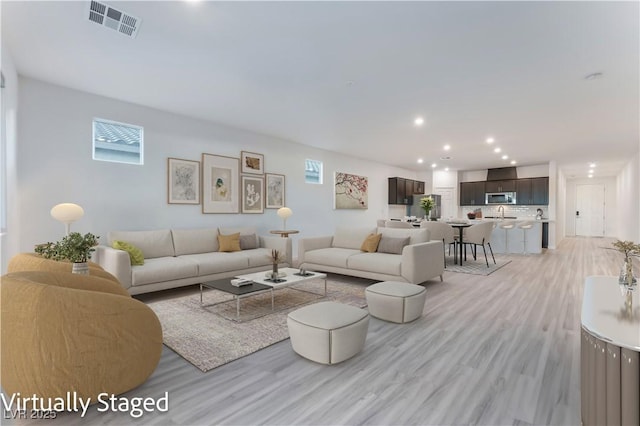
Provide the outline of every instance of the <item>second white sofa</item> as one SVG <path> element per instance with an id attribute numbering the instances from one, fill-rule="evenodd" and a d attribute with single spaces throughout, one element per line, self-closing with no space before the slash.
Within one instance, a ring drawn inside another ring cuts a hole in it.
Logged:
<path id="1" fill-rule="evenodd" d="M 429 241 L 429 232 L 425 229 L 397 229 L 381 228 L 338 228 L 333 236 L 306 238 L 300 239 L 298 247 L 298 261 L 301 268 L 354 276 L 383 281 L 398 281 L 419 284 L 435 277 L 439 276 L 441 281 L 444 270 L 444 257 L 442 241 Z M 367 236 L 373 233 L 382 234 L 382 238 L 390 238 L 394 239 L 409 238 L 409 243 L 403 247 L 398 254 L 378 252 L 364 252 L 360 249 Z"/>

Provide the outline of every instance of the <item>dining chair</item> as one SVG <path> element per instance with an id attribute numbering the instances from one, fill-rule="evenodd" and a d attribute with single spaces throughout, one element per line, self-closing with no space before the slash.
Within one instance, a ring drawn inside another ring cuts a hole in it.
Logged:
<path id="1" fill-rule="evenodd" d="M 420 228 L 426 228 L 429 232 L 431 240 L 442 240 L 443 244 L 443 256 L 445 251 L 446 246 L 449 245 L 449 255 L 450 253 L 451 245 L 455 243 L 455 229 L 448 224 L 444 222 L 430 221 L 424 221 L 420 224 Z M 446 267 L 446 254 L 444 257 L 445 269 Z M 454 253 L 457 251 L 456 247 L 454 245 Z"/>
<path id="2" fill-rule="evenodd" d="M 473 225 L 465 229 L 464 236 L 464 245 L 472 245 L 472 252 L 475 261 L 476 259 L 477 246 L 482 246 L 487 266 L 488 268 L 489 266 L 485 245 L 486 244 L 489 248 L 495 265 L 496 263 L 495 258 L 490 243 L 491 235 L 493 230 L 494 224 L 488 221 L 489 222 L 484 222 Z"/>

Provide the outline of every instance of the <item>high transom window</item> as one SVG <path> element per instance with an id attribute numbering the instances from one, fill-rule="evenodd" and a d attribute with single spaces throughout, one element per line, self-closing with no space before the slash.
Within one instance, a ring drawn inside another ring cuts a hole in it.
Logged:
<path id="1" fill-rule="evenodd" d="M 322 184 L 323 180 L 323 163 L 317 160 L 305 159 L 305 182 L 313 184 Z"/>
<path id="2" fill-rule="evenodd" d="M 93 159 L 96 160 L 143 165 L 143 127 L 129 124 L 102 119 L 94 118 L 93 123 Z"/>

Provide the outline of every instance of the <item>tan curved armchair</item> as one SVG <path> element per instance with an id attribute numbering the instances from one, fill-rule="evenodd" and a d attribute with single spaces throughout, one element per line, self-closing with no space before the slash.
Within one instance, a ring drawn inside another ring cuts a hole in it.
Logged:
<path id="1" fill-rule="evenodd" d="M 34 253 L 20 253 L 11 258 L 8 265 L 8 272 L 33 271 L 60 272 L 66 272 L 71 273 L 72 269 L 72 263 L 65 261 L 57 261 L 44 258 L 38 254 Z M 108 279 L 117 282 L 122 287 L 116 277 L 106 271 L 99 265 L 93 262 L 88 262 L 89 270 L 89 275 Z"/>
<path id="2" fill-rule="evenodd" d="M 43 398 L 64 397 L 75 390 L 81 398 L 90 398 L 94 403 L 99 393 L 120 394 L 141 385 L 154 371 L 159 361 L 162 349 L 162 331 L 158 318 L 150 308 L 130 296 L 117 281 L 90 275 L 79 275 L 66 272 L 22 271 L 7 274 L 0 278 L 1 350 L 1 384 L 6 394 L 36 395 Z"/>

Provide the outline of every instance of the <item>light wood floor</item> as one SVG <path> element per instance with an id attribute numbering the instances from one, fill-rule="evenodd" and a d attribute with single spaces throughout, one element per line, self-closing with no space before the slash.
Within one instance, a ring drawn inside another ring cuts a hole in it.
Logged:
<path id="1" fill-rule="evenodd" d="M 206 373 L 201 372 L 166 347 L 158 368 L 147 383 L 125 395 L 159 397 L 169 392 L 170 411 L 161 415 L 147 414 L 135 424 L 224 424 L 243 425 L 266 424 L 368 424 L 372 425 L 403 424 L 466 424 L 511 425 L 541 424 L 580 425 L 579 360 L 580 313 L 583 281 L 587 275 L 617 275 L 622 259 L 618 252 L 600 248 L 611 245 L 611 239 L 568 238 L 558 248 L 539 255 L 502 255 L 513 260 L 510 264 L 488 276 L 446 273 L 444 282 L 433 281 L 426 284 L 428 295 L 423 317 L 411 324 L 399 325 L 372 319 L 364 351 L 354 358 L 334 366 L 319 365 L 299 357 L 292 351 L 288 340 Z M 62 415 L 53 424 L 129 424 L 134 422 L 127 414 L 97 413 L 94 408 L 85 417 Z"/>

